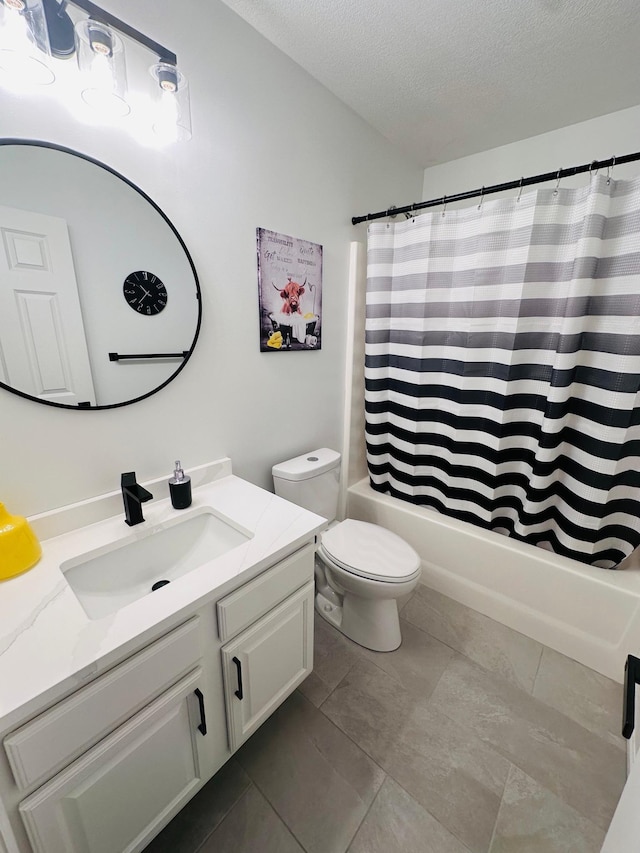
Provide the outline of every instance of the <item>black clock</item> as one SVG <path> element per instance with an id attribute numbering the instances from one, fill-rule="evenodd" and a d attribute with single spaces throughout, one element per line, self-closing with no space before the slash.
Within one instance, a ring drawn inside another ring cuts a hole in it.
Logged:
<path id="1" fill-rule="evenodd" d="M 123 292 L 125 298 L 130 307 L 138 313 L 148 316 L 159 314 L 167 305 L 167 291 L 165 285 L 156 275 L 147 271 L 136 271 L 129 274 L 124 281 Z"/>

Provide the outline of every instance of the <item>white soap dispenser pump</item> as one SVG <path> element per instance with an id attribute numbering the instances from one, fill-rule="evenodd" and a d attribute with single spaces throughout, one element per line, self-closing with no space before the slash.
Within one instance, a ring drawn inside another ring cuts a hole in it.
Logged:
<path id="1" fill-rule="evenodd" d="M 189 507 L 192 501 L 191 488 L 191 480 L 189 476 L 184 473 L 179 460 L 175 461 L 175 468 L 173 477 L 168 481 L 172 506 L 176 509 L 183 509 Z"/>

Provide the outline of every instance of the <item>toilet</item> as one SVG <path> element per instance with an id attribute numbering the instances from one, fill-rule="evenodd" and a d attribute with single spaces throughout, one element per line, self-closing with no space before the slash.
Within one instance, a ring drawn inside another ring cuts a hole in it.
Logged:
<path id="1" fill-rule="evenodd" d="M 415 588 L 421 572 L 419 555 L 402 538 L 378 525 L 351 519 L 336 522 L 341 454 L 328 448 L 322 448 L 273 466 L 272 474 L 277 495 L 327 518 L 330 527 L 322 534 L 317 550 L 315 570 L 316 584 L 315 610 L 327 621 L 356 643 L 376 651 L 392 651 L 401 645 L 401 637 L 397 599 L 409 593 Z"/>

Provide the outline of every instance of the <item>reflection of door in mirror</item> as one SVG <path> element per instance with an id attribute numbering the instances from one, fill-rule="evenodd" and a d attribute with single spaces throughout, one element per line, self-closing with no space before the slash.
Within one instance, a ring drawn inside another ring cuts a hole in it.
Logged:
<path id="1" fill-rule="evenodd" d="M 96 404 L 74 265 L 66 222 L 61 218 L 0 206 L 0 379 L 15 388 L 42 400 L 76 406 L 83 403 Z"/>

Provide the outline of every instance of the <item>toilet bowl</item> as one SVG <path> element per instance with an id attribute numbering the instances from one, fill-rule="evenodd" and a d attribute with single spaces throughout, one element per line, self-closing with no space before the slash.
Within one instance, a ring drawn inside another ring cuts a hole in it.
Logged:
<path id="1" fill-rule="evenodd" d="M 326 517 L 331 525 L 322 535 L 317 549 L 315 570 L 316 584 L 315 608 L 319 615 L 356 643 L 376 651 L 392 651 L 401 644 L 401 636 L 397 600 L 414 589 L 420 576 L 420 559 L 415 550 L 396 534 L 378 525 L 352 519 L 335 522 L 338 498 L 340 454 L 326 447 L 276 465 L 272 470 L 276 494 Z"/>
<path id="2" fill-rule="evenodd" d="M 412 592 L 418 581 L 421 569 L 418 555 L 404 540 L 382 527 L 365 522 L 348 519 L 332 527 L 323 535 L 317 553 L 328 586 L 338 597 L 328 596 L 321 583 L 317 584 L 315 604 L 317 612 L 351 639 L 364 647 L 378 651 L 391 651 L 399 647 L 401 639 L 397 599 Z"/>

